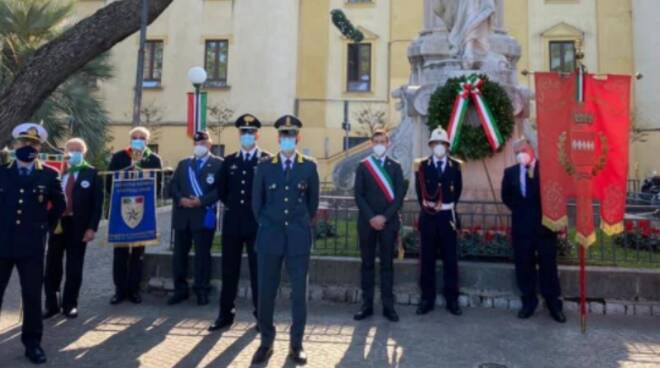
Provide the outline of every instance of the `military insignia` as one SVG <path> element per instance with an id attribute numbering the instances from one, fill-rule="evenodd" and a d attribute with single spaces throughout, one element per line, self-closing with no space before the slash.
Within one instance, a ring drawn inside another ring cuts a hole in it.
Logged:
<path id="1" fill-rule="evenodd" d="M 287 127 L 291 127 L 292 125 L 291 118 L 287 116 L 285 122 L 285 126 Z"/>
<path id="2" fill-rule="evenodd" d="M 232 164 L 234 165 L 230 166 L 230 170 L 234 170 L 238 169 L 238 166 L 236 164 Z"/>
<path id="3" fill-rule="evenodd" d="M 44 202 L 44 198 L 43 194 L 39 194 L 38 197 L 38 201 L 39 203 L 43 203 Z"/>
<path id="4" fill-rule="evenodd" d="M 88 189 L 90 186 L 90 182 L 86 180 L 83 180 L 81 183 L 81 187 L 85 189 Z"/>
<path id="5" fill-rule="evenodd" d="M 26 131 L 26 135 L 29 137 L 37 138 L 39 137 L 38 130 L 35 128 L 31 128 Z"/>
<path id="6" fill-rule="evenodd" d="M 246 116 L 244 119 L 245 122 L 248 126 L 252 124 L 255 120 L 255 118 L 251 116 Z"/>
<path id="7" fill-rule="evenodd" d="M 307 190 L 308 187 L 307 182 L 302 181 L 302 182 L 299 183 L 298 186 L 299 191 L 303 192 Z"/>
<path id="8" fill-rule="evenodd" d="M 207 184 L 212 185 L 214 184 L 215 180 L 214 176 L 212 175 L 214 174 L 208 174 L 207 178 L 206 179 Z"/>
<path id="9" fill-rule="evenodd" d="M 121 215 L 124 222 L 129 228 L 134 229 L 142 222 L 144 214 L 144 203 L 145 199 L 144 196 L 134 196 L 130 197 L 129 196 L 122 198 L 121 207 Z"/>

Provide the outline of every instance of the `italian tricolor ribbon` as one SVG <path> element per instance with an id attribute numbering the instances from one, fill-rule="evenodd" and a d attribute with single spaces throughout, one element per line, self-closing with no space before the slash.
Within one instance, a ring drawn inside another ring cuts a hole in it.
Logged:
<path id="1" fill-rule="evenodd" d="M 395 198 L 395 194 L 393 186 L 392 180 L 382 164 L 380 164 L 373 156 L 369 156 L 367 159 L 363 160 L 364 165 L 370 173 L 385 196 L 388 202 L 393 202 Z"/>
<path id="2" fill-rule="evenodd" d="M 455 100 L 450 119 L 448 130 L 451 151 L 455 151 L 459 147 L 461 130 L 471 99 L 478 113 L 480 121 L 492 150 L 496 151 L 504 144 L 504 140 L 498 128 L 497 124 L 489 107 L 481 93 L 481 89 L 485 81 L 476 75 L 472 75 L 468 77 L 466 82 L 461 83 L 459 92 Z"/>
<path id="3" fill-rule="evenodd" d="M 188 93 L 187 125 L 187 135 L 192 138 L 195 133 L 205 131 L 207 127 L 207 92 L 196 93 Z"/>

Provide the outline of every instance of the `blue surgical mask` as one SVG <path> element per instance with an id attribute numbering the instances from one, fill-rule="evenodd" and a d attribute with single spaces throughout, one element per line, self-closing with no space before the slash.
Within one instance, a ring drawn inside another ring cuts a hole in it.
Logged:
<path id="1" fill-rule="evenodd" d="M 253 147 L 256 141 L 256 136 L 252 134 L 242 134 L 240 137 L 240 143 L 243 148 L 249 148 Z"/>
<path id="2" fill-rule="evenodd" d="M 144 150 L 146 146 L 146 142 L 143 140 L 137 139 L 135 139 L 131 141 L 131 147 L 133 150 L 142 151 Z"/>
<path id="3" fill-rule="evenodd" d="M 72 167 L 80 165 L 83 161 L 83 156 L 82 152 L 74 151 L 70 152 L 69 151 L 69 156 L 68 161 L 70 165 Z"/>
<path id="4" fill-rule="evenodd" d="M 284 152 L 290 152 L 296 149 L 296 138 L 294 137 L 284 137 L 280 139 L 280 150 Z"/>

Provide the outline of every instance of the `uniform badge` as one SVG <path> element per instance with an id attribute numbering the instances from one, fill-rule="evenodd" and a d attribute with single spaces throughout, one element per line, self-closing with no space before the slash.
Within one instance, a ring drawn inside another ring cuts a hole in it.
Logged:
<path id="1" fill-rule="evenodd" d="M 299 183 L 298 186 L 299 191 L 304 192 L 307 190 L 308 186 L 306 182 L 303 181 Z"/>
<path id="2" fill-rule="evenodd" d="M 215 180 L 214 176 L 212 175 L 214 174 L 208 174 L 207 178 L 206 179 L 207 184 L 212 185 L 214 184 Z"/>
<path id="3" fill-rule="evenodd" d="M 232 164 L 234 165 L 230 166 L 230 170 L 233 170 L 231 171 L 238 169 L 238 166 L 236 164 Z"/>
<path id="4" fill-rule="evenodd" d="M 83 180 L 81 183 L 81 187 L 85 189 L 88 189 L 90 186 L 90 182 L 86 180 Z"/>

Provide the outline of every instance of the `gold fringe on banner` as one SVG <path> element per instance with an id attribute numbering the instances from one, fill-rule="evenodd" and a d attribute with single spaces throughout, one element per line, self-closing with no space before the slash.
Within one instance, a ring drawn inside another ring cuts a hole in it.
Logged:
<path id="1" fill-rule="evenodd" d="M 557 220 L 550 219 L 550 218 L 544 215 L 542 219 L 542 224 L 549 229 L 556 232 L 560 231 L 566 228 L 568 224 L 568 220 L 567 216 L 563 216 Z"/>
<path id="2" fill-rule="evenodd" d="M 576 239 L 579 244 L 586 248 L 588 248 L 595 243 L 597 239 L 595 231 L 590 234 L 591 235 L 585 236 L 579 233 L 576 234 Z"/>
<path id="3" fill-rule="evenodd" d="M 619 222 L 614 224 L 609 224 L 603 221 L 601 223 L 601 229 L 607 236 L 611 236 L 619 234 L 623 232 L 624 230 L 624 224 L 623 222 Z"/>

